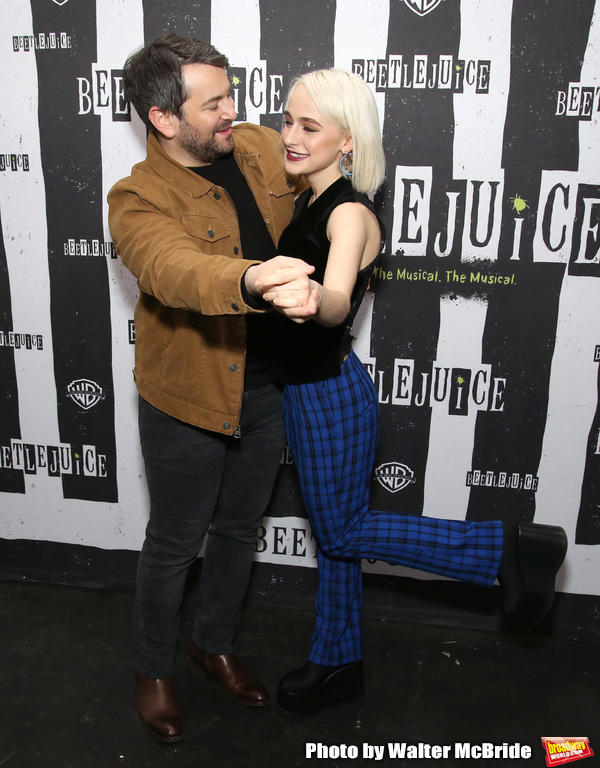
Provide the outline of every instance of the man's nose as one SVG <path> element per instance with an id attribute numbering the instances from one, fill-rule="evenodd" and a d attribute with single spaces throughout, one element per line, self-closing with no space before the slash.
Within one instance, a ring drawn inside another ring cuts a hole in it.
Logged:
<path id="1" fill-rule="evenodd" d="M 237 112 L 234 101 L 233 97 L 228 97 L 223 114 L 223 118 L 231 121 L 235 120 L 237 116 Z"/>

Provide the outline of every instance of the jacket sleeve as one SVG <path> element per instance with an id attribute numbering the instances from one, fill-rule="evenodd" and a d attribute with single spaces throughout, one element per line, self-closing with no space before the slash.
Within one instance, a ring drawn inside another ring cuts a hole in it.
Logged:
<path id="1" fill-rule="evenodd" d="M 241 314 L 254 310 L 243 302 L 241 282 L 244 272 L 255 262 L 231 257 L 218 252 L 219 242 L 211 244 L 212 252 L 203 251 L 201 242 L 186 231 L 179 220 L 165 212 L 166 207 L 151 193 L 141 187 L 131 177 L 118 182 L 109 193 L 109 225 L 115 246 L 124 264 L 136 276 L 141 291 L 151 295 L 165 306 L 186 309 L 208 315 Z"/>

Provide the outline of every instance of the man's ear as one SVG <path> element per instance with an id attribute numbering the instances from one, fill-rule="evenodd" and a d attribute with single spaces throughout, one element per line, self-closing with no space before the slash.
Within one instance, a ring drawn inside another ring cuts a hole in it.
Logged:
<path id="1" fill-rule="evenodd" d="M 156 105 L 150 108 L 148 115 L 150 121 L 156 130 L 166 138 L 171 139 L 175 136 L 176 132 L 174 121 L 176 119 L 172 113 L 160 110 Z"/>

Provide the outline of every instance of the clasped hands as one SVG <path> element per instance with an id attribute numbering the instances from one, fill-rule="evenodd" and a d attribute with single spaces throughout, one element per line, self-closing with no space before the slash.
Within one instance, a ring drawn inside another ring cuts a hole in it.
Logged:
<path id="1" fill-rule="evenodd" d="M 260 296 L 277 310 L 296 323 L 304 323 L 311 319 L 317 314 L 321 300 L 321 287 L 319 283 L 310 279 L 309 275 L 314 272 L 314 267 L 299 259 L 283 256 L 279 256 L 249 268 L 245 274 L 246 286 L 252 295 Z"/>

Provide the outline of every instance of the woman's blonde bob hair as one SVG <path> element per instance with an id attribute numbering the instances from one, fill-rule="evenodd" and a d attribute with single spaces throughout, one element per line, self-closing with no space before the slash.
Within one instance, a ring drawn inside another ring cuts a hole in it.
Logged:
<path id="1" fill-rule="evenodd" d="M 381 137 L 378 112 L 374 97 L 368 85 L 357 75 L 345 70 L 332 68 L 312 71 L 294 79 L 291 84 L 286 103 L 286 107 L 293 92 L 298 85 L 303 85 L 318 111 L 324 118 L 351 135 L 353 146 L 353 164 L 352 185 L 357 191 L 368 194 L 376 191 L 383 183 L 385 172 L 385 160 Z"/>

